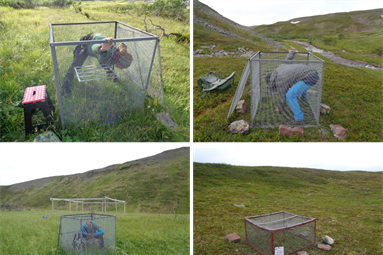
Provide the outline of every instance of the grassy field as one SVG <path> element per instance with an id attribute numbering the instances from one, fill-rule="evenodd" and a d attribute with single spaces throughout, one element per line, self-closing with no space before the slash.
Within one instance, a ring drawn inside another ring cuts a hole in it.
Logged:
<path id="1" fill-rule="evenodd" d="M 244 222 L 245 217 L 260 215 L 283 211 L 307 217 L 316 218 L 316 239 L 318 243 L 325 234 L 336 240 L 330 251 L 319 250 L 316 246 L 305 249 L 309 254 L 334 254 L 338 255 L 363 254 L 373 255 L 378 254 L 383 254 L 382 232 L 382 172 L 365 172 L 357 171 L 347 172 L 294 168 L 266 167 L 245 167 L 217 164 L 208 164 L 194 163 L 194 213 L 193 218 L 194 254 L 259 254 L 246 241 Z M 225 242 L 224 237 L 235 231 L 242 239 L 239 244 Z M 233 204 L 244 205 L 244 207 L 238 207 Z"/>
<path id="2" fill-rule="evenodd" d="M 47 128 L 56 133 L 62 141 L 189 141 L 190 137 L 190 100 L 189 96 L 190 70 L 189 44 L 187 40 L 178 42 L 174 37 L 162 38 L 160 42 L 165 101 L 169 113 L 179 127 L 174 130 L 165 126 L 156 118 L 155 114 L 164 110 L 157 101 L 147 96 L 142 110 L 127 112 L 116 122 L 112 124 L 101 124 L 96 121 L 85 122 L 81 124 L 69 125 L 63 129 L 60 124 L 55 86 L 53 79 L 53 68 L 48 40 L 49 24 L 58 23 L 104 21 L 116 20 L 145 31 L 144 15 L 140 13 L 115 12 L 105 6 L 119 4 L 120 2 L 106 1 L 108 2 L 94 1 L 76 4 L 76 8 L 69 6 L 63 8 L 51 7 L 37 7 L 33 9 L 16 9 L 0 6 L 0 36 L 4 46 L 0 50 L 0 66 L 1 132 L 0 141 L 32 141 L 37 134 L 24 137 L 24 116 L 21 102 L 26 87 L 40 85 L 46 85 L 49 93 L 56 107 L 55 123 Z M 189 23 L 173 18 L 151 17 L 149 13 L 145 13 L 155 24 L 159 24 L 166 29 L 166 33 L 173 32 L 189 36 Z M 149 32 L 156 34 L 162 34 L 160 30 L 153 31 L 149 25 Z M 77 8 L 81 7 L 81 13 Z"/>
<path id="3" fill-rule="evenodd" d="M 48 180 L 35 185 L 24 186 L 21 184 L 15 187 L 9 186 L 0 186 L 0 204 L 12 204 L 27 205 L 32 208 L 41 207 L 46 207 L 51 205 L 50 198 L 79 197 L 89 198 L 90 197 L 103 197 L 108 196 L 115 199 L 127 201 L 126 210 L 130 212 L 139 212 L 166 213 L 173 212 L 173 208 L 177 202 L 178 208 L 178 213 L 188 213 L 190 209 L 190 156 L 187 150 L 183 150 L 186 155 L 178 156 L 161 161 L 145 159 L 139 162 L 132 162 L 124 164 L 113 165 L 103 169 L 91 170 L 79 175 L 65 176 L 59 176 L 54 179 Z M 66 202 L 55 202 L 56 208 L 66 208 L 69 204 Z"/>
<path id="4" fill-rule="evenodd" d="M 383 82 L 382 71 L 363 68 L 354 68 L 334 63 L 318 55 L 318 57 L 326 61 L 322 98 L 321 102 L 331 107 L 330 114 L 320 116 L 320 128 L 329 134 L 326 138 L 320 133 L 318 128 L 304 128 L 305 138 L 297 137 L 291 138 L 280 136 L 278 128 L 270 128 L 266 129 L 254 128 L 246 135 L 233 135 L 226 129 L 232 121 L 243 119 L 250 123 L 250 109 L 245 114 L 233 113 L 228 122 L 226 120 L 231 103 L 246 62 L 246 58 L 194 58 L 194 68 L 193 87 L 194 91 L 193 100 L 194 135 L 193 140 L 197 142 L 211 142 L 215 141 L 228 142 L 234 141 L 239 142 L 268 141 L 339 141 L 332 134 L 329 124 L 338 124 L 348 129 L 348 135 L 344 141 L 382 141 L 383 133 L 381 109 L 382 105 L 382 91 L 381 87 Z M 234 86 L 223 92 L 208 94 L 205 98 L 200 99 L 202 89 L 197 84 L 198 78 L 212 70 L 225 77 L 235 70 L 236 76 Z M 246 87 L 242 99 L 251 102 L 248 93 L 250 87 Z M 294 44 L 294 48 L 300 50 L 299 46 Z M 285 45 L 292 46 L 292 42 Z"/>
<path id="5" fill-rule="evenodd" d="M 106 254 L 189 254 L 190 250 L 189 231 L 190 226 L 189 215 L 179 215 L 174 220 L 174 215 L 166 214 L 160 214 L 128 213 L 124 216 L 123 211 L 118 211 L 116 222 L 116 245 L 121 250 L 105 253 Z M 22 211 L 0 212 L 0 224 L 1 228 L 0 239 L 0 253 L 5 255 L 12 254 L 64 254 L 58 246 L 58 239 L 60 223 L 60 215 L 64 215 L 69 214 L 69 211 L 55 211 L 53 218 L 49 209 L 33 209 L 30 211 Z M 50 215 L 50 219 L 43 219 L 42 215 Z M 115 214 L 113 210 L 107 214 Z M 58 249 L 54 253 L 52 249 Z"/>

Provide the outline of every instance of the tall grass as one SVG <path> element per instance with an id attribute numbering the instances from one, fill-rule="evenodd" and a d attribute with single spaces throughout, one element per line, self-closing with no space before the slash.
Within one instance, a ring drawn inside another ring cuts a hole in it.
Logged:
<path id="1" fill-rule="evenodd" d="M 18 10 L 7 7 L 0 7 L 1 40 L 4 44 L 0 51 L 0 70 L 1 84 L 0 88 L 1 110 L 1 132 L 0 141 L 32 141 L 36 134 L 24 138 L 24 122 L 21 102 L 25 88 L 30 86 L 47 84 L 50 95 L 58 109 L 58 104 L 54 96 L 56 92 L 53 77 L 53 71 L 49 46 L 48 42 L 49 24 L 56 23 L 82 22 L 110 20 L 117 20 L 145 31 L 143 17 L 126 15 L 126 13 L 113 13 L 97 8 L 106 2 L 89 2 L 82 9 L 88 13 L 91 21 L 84 15 L 75 11 L 72 7 L 58 9 L 54 8 L 40 7 L 33 9 L 22 9 Z M 60 126 L 59 115 L 55 116 L 55 124 L 47 129 L 54 131 L 62 141 L 189 141 L 190 100 L 189 95 L 189 42 L 178 42 L 171 38 L 163 38 L 160 43 L 162 66 L 162 72 L 167 110 L 178 125 L 175 130 L 166 127 L 156 118 L 155 114 L 162 110 L 152 98 L 146 98 L 143 111 L 126 112 L 125 116 L 113 124 L 102 124 L 91 122 L 81 125 L 69 126 L 64 129 Z M 189 33 L 189 23 L 159 17 L 151 17 L 154 24 L 159 24 L 169 32 Z M 156 31 L 148 31 L 155 34 L 163 34 L 157 29 Z"/>
<path id="2" fill-rule="evenodd" d="M 170 214 L 153 214 L 127 213 L 125 216 L 121 210 L 117 213 L 116 224 L 116 246 L 122 249 L 106 253 L 109 254 L 189 254 L 190 249 L 189 242 L 189 215 L 180 215 L 176 218 Z M 22 211 L 0 212 L 0 224 L 1 228 L 0 241 L 0 253 L 3 254 L 64 254 L 58 246 L 57 242 L 59 233 L 60 221 L 60 215 L 64 215 L 69 214 L 69 211 L 55 211 L 53 218 L 50 209 L 33 209 L 30 211 Z M 43 219 L 42 215 L 49 215 L 50 219 Z M 108 214 L 115 214 L 115 211 L 111 210 Z M 53 252 L 52 249 L 57 249 L 57 252 Z M 75 213 L 72 209 L 72 214 Z"/>

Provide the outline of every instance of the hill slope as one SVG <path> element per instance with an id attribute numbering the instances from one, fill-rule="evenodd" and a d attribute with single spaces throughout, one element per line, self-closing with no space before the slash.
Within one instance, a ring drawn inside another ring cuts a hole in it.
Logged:
<path id="1" fill-rule="evenodd" d="M 153 156 L 89 171 L 80 174 L 50 177 L 40 179 L 8 186 L 0 186 L 0 204 L 8 203 L 43 208 L 51 205 L 50 198 L 80 198 L 101 197 L 108 196 L 115 199 L 126 200 L 127 204 L 127 210 L 146 212 L 170 212 L 174 205 L 178 200 L 180 213 L 189 213 L 189 172 L 190 148 L 178 148 L 180 149 L 170 150 Z M 68 206 L 63 203 L 62 206 Z"/>
<path id="2" fill-rule="evenodd" d="M 381 15 L 383 14 L 383 9 L 376 9 L 372 10 L 337 13 L 307 17 L 296 18 L 285 22 L 280 22 L 270 25 L 264 25 L 252 27 L 253 31 L 264 34 L 305 34 L 309 35 L 320 34 L 349 33 L 355 33 L 377 31 L 382 31 L 383 19 Z M 295 24 L 290 22 L 299 22 Z"/>
<path id="3" fill-rule="evenodd" d="M 381 254 L 381 242 L 377 242 L 377 237 L 382 236 L 382 176 L 383 172 L 366 172 L 358 171 L 346 172 L 299 168 L 271 167 L 254 167 L 236 166 L 221 164 L 210 164 L 194 163 L 194 253 L 199 254 L 238 254 L 239 249 L 245 254 L 259 254 L 246 243 L 244 223 L 244 217 L 254 216 L 276 212 L 285 211 L 298 215 L 316 218 L 316 238 L 318 243 L 324 234 L 336 239 L 331 251 L 332 254 Z M 225 236 L 235 231 L 243 240 L 237 245 L 222 241 Z M 329 251 L 321 251 L 315 246 L 304 250 L 311 254 L 327 254 Z"/>
<path id="4" fill-rule="evenodd" d="M 215 45 L 215 50 L 235 51 L 243 47 L 253 51 L 262 50 L 282 50 L 286 48 L 260 34 L 253 31 L 247 27 L 241 25 L 223 16 L 208 6 L 197 0 L 193 2 L 193 8 L 194 14 L 193 18 L 194 26 L 194 50 L 200 49 L 202 45 Z"/>

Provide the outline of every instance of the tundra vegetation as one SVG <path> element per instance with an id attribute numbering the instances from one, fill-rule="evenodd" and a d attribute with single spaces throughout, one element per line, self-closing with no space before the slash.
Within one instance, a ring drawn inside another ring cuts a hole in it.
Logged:
<path id="1" fill-rule="evenodd" d="M 246 236 L 244 222 L 245 217 L 260 215 L 283 211 L 316 219 L 316 238 L 317 244 L 325 234 L 336 240 L 330 252 L 317 249 L 316 245 L 304 250 L 310 254 L 382 254 L 382 244 L 379 238 L 383 235 L 381 214 L 382 206 L 382 172 L 346 171 L 347 172 L 300 168 L 291 168 L 264 166 L 260 167 L 238 166 L 223 164 L 204 164 L 195 162 L 193 171 L 194 209 L 193 222 L 194 226 L 193 234 L 194 250 L 195 254 L 236 254 L 240 253 L 249 254 L 258 254 L 246 241 Z M 229 243 L 223 238 L 234 231 L 242 238 L 240 243 Z M 243 206 L 238 207 L 233 204 Z"/>

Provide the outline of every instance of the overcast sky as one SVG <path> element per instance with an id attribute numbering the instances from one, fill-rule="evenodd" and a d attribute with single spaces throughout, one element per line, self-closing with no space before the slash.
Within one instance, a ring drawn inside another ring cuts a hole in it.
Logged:
<path id="1" fill-rule="evenodd" d="M 279 21 L 285 21 L 301 17 L 320 15 L 332 13 L 376 9 L 383 8 L 383 1 L 381 0 L 327 0 L 292 0 L 288 1 L 282 0 L 211 0 L 199 0 L 225 17 L 230 19 L 242 25 L 248 26 L 268 24 L 273 24 Z"/>
<path id="2" fill-rule="evenodd" d="M 0 185 L 8 185 L 46 177 L 61 175 L 66 175 L 85 172 L 91 170 L 105 167 L 113 164 L 117 164 L 158 154 L 164 151 L 182 147 L 190 147 L 189 144 L 171 143 L 72 143 L 54 143 L 50 144 L 44 143 L 16 143 L 12 144 L 8 143 L 0 143 Z"/>
<path id="3" fill-rule="evenodd" d="M 312 168 L 330 170 L 348 171 L 352 170 L 373 171 L 383 171 L 383 143 L 290 143 L 246 143 L 226 144 L 216 143 L 204 145 L 194 144 L 194 150 L 193 161 L 205 163 L 225 163 L 233 165 L 254 166 L 268 166 L 297 167 Z"/>

